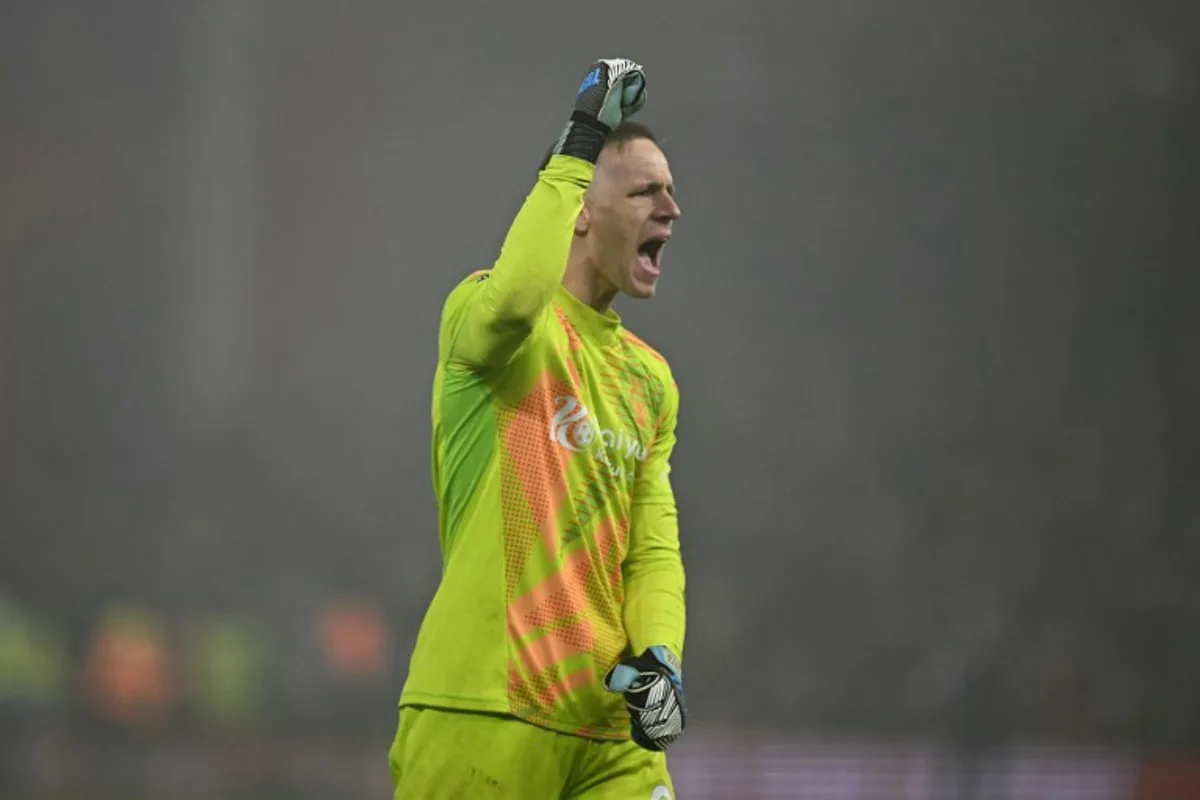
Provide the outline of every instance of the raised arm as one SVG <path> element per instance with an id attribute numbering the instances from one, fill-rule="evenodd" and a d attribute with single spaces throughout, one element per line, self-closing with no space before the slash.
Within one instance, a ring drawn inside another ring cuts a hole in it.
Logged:
<path id="1" fill-rule="evenodd" d="M 454 308 L 448 309 L 449 333 L 444 355 L 449 361 L 484 371 L 506 365 L 538 324 L 565 272 L 576 220 L 582 208 L 584 194 L 594 175 L 595 163 L 611 130 L 638 111 L 645 103 L 645 79 L 641 66 L 623 58 L 595 61 L 579 87 L 572 112 L 534 186 L 512 224 L 494 266 L 458 297 Z"/>
<path id="2" fill-rule="evenodd" d="M 575 221 L 582 207 L 584 193 L 594 173 L 594 164 L 572 156 L 554 155 L 539 175 L 537 183 L 526 199 L 508 232 L 499 257 L 490 271 L 481 276 L 465 301 L 447 355 L 450 361 L 480 369 L 500 367 L 507 363 L 539 322 L 564 274 Z"/>

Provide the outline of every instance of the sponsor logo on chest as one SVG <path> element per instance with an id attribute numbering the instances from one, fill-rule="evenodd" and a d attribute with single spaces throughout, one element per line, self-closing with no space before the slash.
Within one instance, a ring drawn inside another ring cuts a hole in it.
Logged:
<path id="1" fill-rule="evenodd" d="M 632 472 L 638 462 L 644 462 L 648 454 L 647 446 L 632 429 L 620 428 L 606 428 L 598 425 L 586 405 L 572 395 L 559 395 L 554 398 L 554 411 L 549 430 L 550 439 L 569 451 L 579 453 L 589 452 L 617 478 Z"/>

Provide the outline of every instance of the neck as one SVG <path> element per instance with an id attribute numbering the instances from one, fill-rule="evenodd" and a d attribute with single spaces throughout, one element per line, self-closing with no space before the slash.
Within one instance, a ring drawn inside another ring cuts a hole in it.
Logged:
<path id="1" fill-rule="evenodd" d="M 572 257 L 569 261 L 562 282 L 565 289 L 581 302 L 601 313 L 608 311 L 618 291 L 603 275 L 599 269 L 585 259 Z"/>

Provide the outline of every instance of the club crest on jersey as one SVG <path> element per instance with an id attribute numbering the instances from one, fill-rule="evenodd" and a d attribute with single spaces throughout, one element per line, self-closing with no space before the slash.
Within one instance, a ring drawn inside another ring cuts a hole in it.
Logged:
<path id="1" fill-rule="evenodd" d="M 586 406 L 573 396 L 561 395 L 554 398 L 555 412 L 551 420 L 549 433 L 550 439 L 571 452 L 592 452 L 609 470 L 615 476 L 621 476 L 625 471 L 624 465 L 631 461 L 645 461 L 649 449 L 630 431 L 598 428 Z"/>

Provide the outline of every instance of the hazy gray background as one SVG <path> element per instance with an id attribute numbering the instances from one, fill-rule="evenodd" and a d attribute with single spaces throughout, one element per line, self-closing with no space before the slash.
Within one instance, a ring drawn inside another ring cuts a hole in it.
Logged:
<path id="1" fill-rule="evenodd" d="M 0 696 L 0 751 L 13 757 L 0 785 L 38 797 L 107 779 L 117 797 L 144 790 L 158 769 L 172 798 L 183 784 L 224 797 L 377 796 L 410 644 L 440 571 L 427 448 L 437 320 L 444 294 L 468 271 L 489 266 L 591 59 L 627 55 L 646 65 L 650 100 L 642 118 L 663 137 L 684 210 L 655 301 L 618 305 L 628 325 L 670 358 L 683 395 L 675 473 L 689 586 L 688 678 L 693 744 L 738 740 L 1104 746 L 1132 755 L 1200 748 L 1200 369 L 1200 53 L 1200 5 L 1186 0 L 1013 2 L 443 3 L 228 0 L 188 2 L 0 2 L 0 597 L 59 636 L 64 670 L 49 701 Z M 144 607 L 175 632 L 200 613 L 240 619 L 264 650 L 260 711 L 247 733 L 203 732 L 181 698 L 155 734 L 129 735 L 82 704 L 79 675 L 96 620 L 113 601 Z M 387 667 L 364 680 L 337 680 L 318 657 L 311 621 L 325 602 L 348 595 L 373 604 L 388 624 Z M 338 759 L 336 790 L 279 765 L 312 747 Z M 243 774 L 201 747 L 237 751 L 253 740 L 261 759 Z M 180 773 L 144 760 L 168 743 Z"/>

